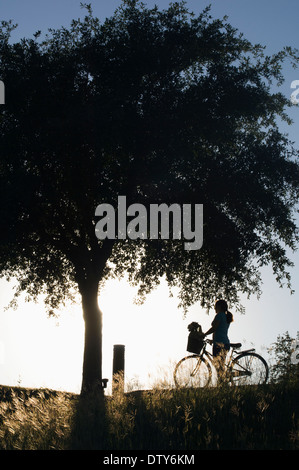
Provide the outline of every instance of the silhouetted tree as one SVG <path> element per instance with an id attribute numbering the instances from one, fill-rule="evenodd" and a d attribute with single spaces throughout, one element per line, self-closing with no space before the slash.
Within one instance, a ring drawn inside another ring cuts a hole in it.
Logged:
<path id="1" fill-rule="evenodd" d="M 298 237 L 293 216 L 298 194 L 299 173 L 294 150 L 287 138 L 279 130 L 277 118 L 289 120 L 285 112 L 290 100 L 271 88 L 272 81 L 281 84 L 283 59 L 297 60 L 294 51 L 287 48 L 273 56 L 266 56 L 263 47 L 251 44 L 225 20 L 212 19 L 207 9 L 197 16 L 188 12 L 185 3 L 173 3 L 167 10 L 149 9 L 137 1 L 124 1 L 111 18 L 102 22 L 93 16 L 90 5 L 84 19 L 73 21 L 68 29 L 50 30 L 43 39 L 38 31 L 33 38 L 11 43 L 12 22 L 3 22 L 0 38 L 0 78 L 6 86 L 5 104 L 0 107 L 0 145 L 1 213 L 0 268 L 3 275 L 17 279 L 19 288 L 16 294 L 25 291 L 34 299 L 43 292 L 49 309 L 55 309 L 77 289 L 81 295 L 85 325 L 85 342 L 82 389 L 89 388 L 102 379 L 102 316 L 98 304 L 99 283 L 113 275 L 121 277 L 128 272 L 130 281 L 139 285 L 142 298 L 165 277 L 170 287 L 179 286 L 182 307 L 186 308 L 196 301 L 208 307 L 219 294 L 238 306 L 240 293 L 258 293 L 260 284 L 259 267 L 271 263 L 278 281 L 289 280 L 287 248 L 295 248 Z M 116 207 L 118 195 L 126 195 L 128 204 L 139 202 L 148 208 L 151 203 L 204 204 L 204 242 L 202 249 L 188 251 L 183 248 L 183 240 L 98 240 L 95 234 L 95 207 L 101 203 L 109 203 Z"/>
<path id="2" fill-rule="evenodd" d="M 299 342 L 299 332 L 297 332 L 297 338 L 292 338 L 288 332 L 283 335 L 278 335 L 276 342 L 272 346 L 268 351 L 274 358 L 274 362 L 271 367 L 271 379 L 275 382 L 285 382 L 287 383 L 298 382 L 299 378 L 299 362 L 298 364 L 299 351 L 298 346 L 296 349 L 296 341 Z"/>

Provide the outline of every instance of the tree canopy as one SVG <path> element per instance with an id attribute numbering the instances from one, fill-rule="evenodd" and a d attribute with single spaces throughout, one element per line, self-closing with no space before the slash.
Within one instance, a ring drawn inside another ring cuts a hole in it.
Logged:
<path id="1" fill-rule="evenodd" d="M 19 292 L 25 291 L 33 298 L 44 292 L 50 309 L 55 308 L 75 290 L 90 296 L 107 277 L 128 274 L 130 281 L 139 285 L 141 297 L 151 291 L 164 275 L 170 287 L 178 287 L 182 306 L 186 308 L 198 301 L 208 308 L 219 295 L 238 306 L 240 294 L 258 293 L 260 288 L 260 266 L 271 264 L 278 282 L 290 281 L 288 249 L 295 249 L 298 241 L 295 213 L 299 192 L 299 169 L 296 150 L 279 128 L 278 119 L 289 121 L 287 110 L 290 100 L 271 86 L 283 83 L 282 67 L 285 59 L 297 63 L 298 53 L 288 47 L 269 57 L 263 46 L 252 44 L 224 19 L 213 19 L 208 8 L 197 16 L 189 12 L 185 3 L 172 3 L 167 10 L 150 9 L 138 1 L 126 0 L 105 22 L 95 18 L 89 4 L 84 19 L 73 20 L 69 28 L 50 30 L 44 38 L 39 31 L 31 38 L 12 43 L 10 39 L 13 22 L 3 22 L 0 38 L 0 78 L 5 84 L 5 104 L 0 107 L 0 183 L 2 229 L 0 237 L 0 269 L 2 274 L 19 281 Z M 140 203 L 147 207 L 153 203 L 204 204 L 203 247 L 198 250 L 183 250 L 183 240 L 165 240 L 97 239 L 95 233 L 97 204 L 110 203 L 116 207 L 118 195 L 125 195 L 128 203 Z"/>

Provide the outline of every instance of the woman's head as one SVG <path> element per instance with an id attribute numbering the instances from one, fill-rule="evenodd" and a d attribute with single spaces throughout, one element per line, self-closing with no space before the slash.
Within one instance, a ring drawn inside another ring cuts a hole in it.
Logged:
<path id="1" fill-rule="evenodd" d="M 219 299 L 215 304 L 215 309 L 216 313 L 223 312 L 227 312 L 228 308 L 227 302 L 225 300 Z"/>
<path id="2" fill-rule="evenodd" d="M 233 322 L 233 317 L 232 313 L 228 311 L 228 306 L 226 301 L 222 299 L 219 299 L 215 304 L 215 309 L 216 313 L 224 312 L 226 313 L 227 323 L 229 323 Z"/>

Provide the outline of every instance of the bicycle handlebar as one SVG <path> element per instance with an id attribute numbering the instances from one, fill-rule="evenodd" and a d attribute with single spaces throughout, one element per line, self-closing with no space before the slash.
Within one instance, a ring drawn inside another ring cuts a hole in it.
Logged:
<path id="1" fill-rule="evenodd" d="M 212 345 L 213 344 L 213 340 L 212 340 L 205 338 L 204 337 L 204 341 L 209 344 Z"/>

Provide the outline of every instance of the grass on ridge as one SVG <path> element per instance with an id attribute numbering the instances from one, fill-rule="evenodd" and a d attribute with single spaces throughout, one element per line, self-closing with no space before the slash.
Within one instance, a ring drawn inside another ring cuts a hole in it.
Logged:
<path id="1" fill-rule="evenodd" d="M 299 389 L 298 384 L 286 384 L 280 385 L 270 384 L 257 387 L 216 387 L 204 389 L 168 389 L 156 387 L 152 390 L 106 396 L 103 401 L 95 396 L 83 398 L 73 394 L 40 389 L 34 390 L 18 388 L 0 387 L 0 449 L 39 450 L 62 450 L 73 449 L 96 450 L 172 450 L 257 449 L 299 449 Z"/>

